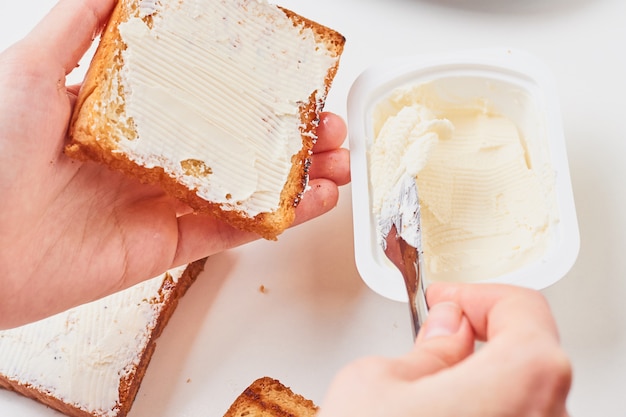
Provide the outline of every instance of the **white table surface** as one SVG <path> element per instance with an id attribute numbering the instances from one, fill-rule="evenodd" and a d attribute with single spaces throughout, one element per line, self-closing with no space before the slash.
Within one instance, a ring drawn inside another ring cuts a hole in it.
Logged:
<path id="1" fill-rule="evenodd" d="M 283 0 L 280 4 L 342 32 L 349 40 L 326 109 L 345 116 L 347 93 L 356 76 L 369 65 L 392 56 L 483 47 L 511 47 L 525 50 L 544 60 L 557 77 L 581 238 L 580 256 L 569 275 L 545 291 L 560 326 L 563 344 L 574 364 L 574 382 L 568 405 L 573 416 L 626 416 L 626 254 L 626 198 L 624 183 L 626 179 L 626 135 L 623 128 L 626 117 L 626 4 L 625 0 L 327 0 L 311 1 Z M 298 392 L 320 403 L 330 379 L 344 363 L 367 354 L 395 355 L 407 350 L 411 342 L 407 306 L 376 295 L 361 282 L 353 261 L 350 186 L 346 186 L 337 208 L 326 216 L 285 233 L 277 242 L 259 242 L 210 258 L 202 276 L 183 299 L 159 343 L 130 416 L 165 416 L 180 417 L 221 416 L 237 395 L 257 377 L 268 375 L 279 379 Z M 1 1 L 0 6 L 0 50 L 22 37 L 54 4 L 53 0 Z M 58 416 L 56 412 L 9 392 L 0 391 L 0 416 Z M 84 64 L 70 80 L 80 81 Z"/>

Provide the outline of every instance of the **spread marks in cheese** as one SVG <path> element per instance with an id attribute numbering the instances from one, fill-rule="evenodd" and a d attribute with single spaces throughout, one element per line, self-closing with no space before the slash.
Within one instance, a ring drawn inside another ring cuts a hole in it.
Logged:
<path id="1" fill-rule="evenodd" d="M 147 168 L 162 166 L 165 172 L 205 199 L 221 205 L 223 210 L 240 210 L 250 217 L 278 209 L 281 193 L 292 167 L 292 158 L 301 150 L 303 125 L 300 111 L 312 96 L 319 105 L 324 92 L 327 70 L 339 58 L 317 44 L 315 33 L 289 18 L 280 8 L 258 0 L 166 2 L 162 1 L 142 1 L 140 15 L 153 18 L 149 25 L 138 15 L 119 25 L 120 35 L 126 46 L 121 56 L 124 66 L 119 82 L 125 97 L 124 109 L 127 120 L 131 120 L 137 132 L 137 138 L 121 140 L 116 146 L 133 161 Z M 187 161 L 202 161 L 205 167 L 196 176 L 198 166 Z"/>
<path id="2" fill-rule="evenodd" d="M 528 111 L 529 99 L 523 92 L 506 83 L 490 82 L 480 78 L 464 77 L 451 80 L 444 79 L 400 88 L 379 104 L 374 112 L 375 137 L 369 156 L 374 213 L 381 209 L 378 202 L 395 179 L 404 171 L 416 175 L 420 195 L 423 248 L 427 276 L 430 280 L 463 281 L 487 280 L 512 271 L 538 259 L 545 253 L 553 238 L 553 226 L 559 221 L 556 203 L 554 170 L 551 165 L 545 133 L 534 120 L 533 111 Z M 478 91 L 489 91 L 489 96 L 478 94 Z"/>

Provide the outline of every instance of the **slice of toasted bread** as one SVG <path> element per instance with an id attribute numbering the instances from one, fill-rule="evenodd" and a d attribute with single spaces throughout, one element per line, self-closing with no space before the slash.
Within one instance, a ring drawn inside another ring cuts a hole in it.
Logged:
<path id="1" fill-rule="evenodd" d="M 200 260 L 186 266 L 174 269 L 163 275 L 97 301 L 80 306 L 41 321 L 10 330 L 0 331 L 0 386 L 34 399 L 71 417 L 125 417 L 130 410 L 156 346 L 156 341 L 173 313 L 180 299 L 202 270 L 206 260 Z"/>
<path id="2" fill-rule="evenodd" d="M 337 32 L 264 0 L 238 0 L 226 2 L 207 0 L 120 0 L 103 34 L 78 98 L 69 131 L 70 141 L 65 152 L 73 157 L 98 161 L 145 182 L 158 184 L 169 194 L 181 200 L 200 213 L 210 213 L 238 228 L 254 232 L 272 240 L 293 222 L 297 205 L 306 189 L 311 150 L 316 138 L 316 128 L 329 88 L 337 70 L 345 39 Z"/>
<path id="3" fill-rule="evenodd" d="M 313 417 L 319 408 L 310 400 L 301 395 L 297 394 L 277 380 L 269 377 L 263 377 L 256 380 L 241 393 L 233 403 L 224 416 L 225 417 Z"/>

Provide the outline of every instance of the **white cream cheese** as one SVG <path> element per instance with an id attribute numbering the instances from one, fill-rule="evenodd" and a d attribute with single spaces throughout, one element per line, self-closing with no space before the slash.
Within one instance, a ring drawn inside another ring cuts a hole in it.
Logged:
<path id="1" fill-rule="evenodd" d="M 162 306 L 159 300 L 159 290 L 164 281 L 164 275 L 135 286 L 97 301 L 80 306 L 46 319 L 21 327 L 0 332 L 0 372 L 9 378 L 49 394 L 99 417 L 111 417 L 117 414 L 115 408 L 118 404 L 120 379 L 128 375 L 138 364 L 140 352 L 145 348 Z M 184 265 L 168 272 L 176 283 L 186 269 Z"/>
<path id="2" fill-rule="evenodd" d="M 133 160 L 146 167 L 164 166 L 166 171 L 204 199 L 221 204 L 224 210 L 237 209 L 251 216 L 277 209 L 280 195 L 292 166 L 292 158 L 302 148 L 301 121 L 298 107 L 308 102 L 310 96 L 316 92 L 319 98 L 324 93 L 326 72 L 339 59 L 317 43 L 313 31 L 294 24 L 278 7 L 256 0 L 213 1 L 199 0 L 171 1 L 151 1 L 143 0 L 140 14 L 119 25 L 119 31 L 127 47 L 123 54 L 124 70 L 121 81 L 125 94 L 125 115 L 133 121 L 139 137 L 120 140 L 118 147 Z M 199 161 L 199 175 L 190 175 L 189 166 Z M 150 21 L 141 18 L 149 14 Z"/>
<path id="3" fill-rule="evenodd" d="M 437 119 L 427 108 L 418 104 L 414 104 L 403 108 L 396 114 L 388 118 L 370 149 L 370 175 L 373 212 L 377 215 L 378 240 L 381 246 L 386 248 L 386 239 L 392 225 L 396 226 L 397 232 L 405 241 L 421 252 L 422 246 L 419 225 L 414 222 L 420 219 L 414 214 L 419 207 L 417 191 L 414 181 L 427 162 L 429 154 L 439 139 L 446 139 L 450 136 L 453 126 L 448 120 Z"/>
<path id="4" fill-rule="evenodd" d="M 483 80 L 468 77 L 449 82 L 444 79 L 413 86 L 401 87 L 378 105 L 374 113 L 375 139 L 370 151 L 371 180 L 374 213 L 381 209 L 377 202 L 398 175 L 397 171 L 416 173 L 421 207 L 422 239 L 427 278 L 432 281 L 468 281 L 487 280 L 512 271 L 541 257 L 550 245 L 553 227 L 558 220 L 554 187 L 555 181 L 544 134 L 539 128 L 521 129 L 529 115 L 515 108 L 526 104 L 523 91 L 513 91 L 509 85 L 495 82 L 485 86 Z M 454 126 L 449 137 L 436 140 L 433 132 L 424 134 L 417 144 L 415 155 L 410 152 L 409 127 L 424 126 L 413 130 L 427 132 L 426 126 L 445 127 L 442 118 Z M 492 91 L 492 97 L 462 93 L 464 84 L 475 84 Z M 503 95 L 514 96 L 510 104 L 504 105 L 498 101 L 497 89 L 503 89 Z M 386 164 L 387 169 L 375 168 Z"/>
<path id="5" fill-rule="evenodd" d="M 372 187 L 372 204 L 374 213 L 379 213 L 383 204 L 383 200 L 393 191 L 403 175 L 417 176 L 427 163 L 429 154 L 440 139 L 445 140 L 450 137 L 454 126 L 446 119 L 437 119 L 431 111 L 422 105 L 418 104 L 412 104 L 402 108 L 397 114 L 390 115 L 382 127 L 369 151 L 370 161 L 370 179 Z"/>

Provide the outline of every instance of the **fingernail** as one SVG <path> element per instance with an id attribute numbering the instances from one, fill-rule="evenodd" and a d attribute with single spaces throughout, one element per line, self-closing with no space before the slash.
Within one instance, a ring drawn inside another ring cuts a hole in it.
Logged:
<path id="1" fill-rule="evenodd" d="M 432 306 L 429 311 L 427 319 L 422 329 L 421 339 L 424 340 L 442 336 L 449 336 L 455 334 L 460 328 L 463 314 L 461 309 L 457 304 L 450 302 L 443 302 Z"/>

